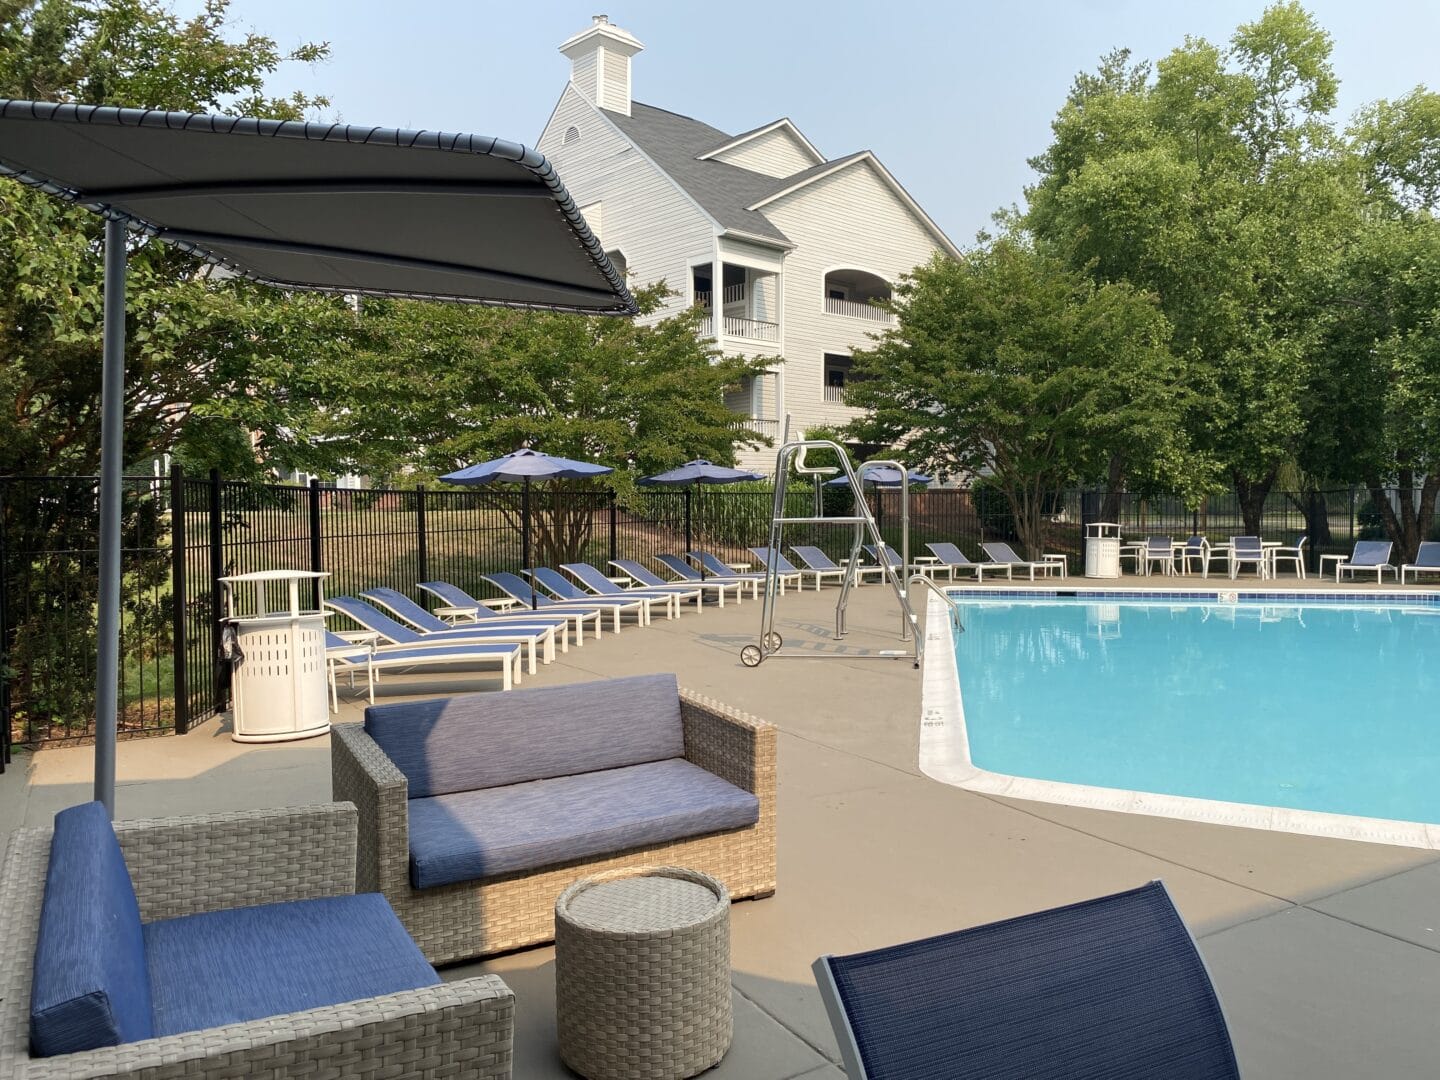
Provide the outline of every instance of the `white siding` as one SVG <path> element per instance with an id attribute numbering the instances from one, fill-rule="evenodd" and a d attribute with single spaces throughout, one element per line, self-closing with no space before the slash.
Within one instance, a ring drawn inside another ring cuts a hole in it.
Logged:
<path id="1" fill-rule="evenodd" d="M 598 49 L 573 59 L 571 79 L 578 91 L 588 100 L 595 101 L 598 85 Z"/>
<path id="2" fill-rule="evenodd" d="M 856 409 L 823 400 L 823 357 L 826 352 L 845 355 L 874 344 L 867 335 L 884 329 L 872 321 L 826 313 L 823 306 L 823 281 L 826 270 L 842 267 L 866 270 L 895 283 L 900 275 L 927 261 L 937 249 L 934 239 L 869 165 L 862 163 L 841 170 L 765 207 L 763 211 L 797 246 L 785 260 L 784 299 L 785 409 L 792 415 L 794 432 L 821 425 L 842 425 L 860 413 Z"/>
<path id="3" fill-rule="evenodd" d="M 819 163 L 787 128 L 781 127 L 758 136 L 733 149 L 717 155 L 714 159 L 736 166 L 777 178 L 783 178 Z"/>
<path id="4" fill-rule="evenodd" d="M 689 262 L 707 260 L 713 249 L 713 227 L 695 205 L 571 87 L 567 87 L 536 147 L 549 158 L 578 205 L 604 202 L 604 242 L 607 249 L 624 252 L 631 286 L 641 287 L 663 280 L 679 295 L 670 298 L 655 318 L 679 311 L 689 300 Z M 564 132 L 572 124 L 582 131 L 582 139 L 568 146 L 562 144 Z"/>
<path id="5" fill-rule="evenodd" d="M 609 50 L 604 50 L 603 62 L 601 70 L 601 83 L 599 104 L 603 107 L 630 116 L 630 59 L 622 54 Z"/>

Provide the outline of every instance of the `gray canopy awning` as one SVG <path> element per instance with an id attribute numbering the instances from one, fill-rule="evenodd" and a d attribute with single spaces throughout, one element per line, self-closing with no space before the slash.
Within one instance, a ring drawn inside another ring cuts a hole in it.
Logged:
<path id="1" fill-rule="evenodd" d="M 253 280 L 284 288 L 446 300 L 601 314 L 634 314 L 634 301 L 547 159 L 518 144 L 477 136 L 0 99 L 0 172 L 102 213 Z"/>

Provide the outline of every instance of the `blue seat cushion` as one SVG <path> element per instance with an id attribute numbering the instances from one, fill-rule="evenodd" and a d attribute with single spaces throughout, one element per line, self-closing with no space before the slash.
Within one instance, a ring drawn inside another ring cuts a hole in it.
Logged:
<path id="1" fill-rule="evenodd" d="M 512 691 L 505 694 L 484 693 L 372 706 L 365 711 L 365 730 L 407 778 L 409 798 L 416 799 L 607 769 L 684 756 L 684 739 L 676 677 L 666 673 Z"/>
<path id="2" fill-rule="evenodd" d="M 127 867 L 110 821 L 101 803 L 93 802 L 65 809 L 56 815 L 34 958 L 30 1011 L 31 1051 L 36 1057 L 73 1053 L 152 1037 L 151 1004 L 140 913 Z"/>
<path id="3" fill-rule="evenodd" d="M 222 910 L 155 922 L 144 926 L 156 1036 L 163 1036 L 292 1013 L 432 985 L 440 981 L 383 897 L 378 894 L 358 894 Z"/>
<path id="4" fill-rule="evenodd" d="M 750 826 L 759 819 L 757 797 L 685 760 L 675 759 L 409 801 L 410 880 L 417 889 L 483 879 L 709 833 Z"/>

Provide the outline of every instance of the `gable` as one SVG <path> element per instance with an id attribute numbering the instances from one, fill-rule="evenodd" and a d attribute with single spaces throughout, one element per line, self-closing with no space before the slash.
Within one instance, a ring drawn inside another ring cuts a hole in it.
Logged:
<path id="1" fill-rule="evenodd" d="M 743 137 L 703 156 L 705 159 L 718 161 L 775 178 L 785 178 L 820 163 L 813 149 L 790 124 L 783 122 L 751 137 Z"/>

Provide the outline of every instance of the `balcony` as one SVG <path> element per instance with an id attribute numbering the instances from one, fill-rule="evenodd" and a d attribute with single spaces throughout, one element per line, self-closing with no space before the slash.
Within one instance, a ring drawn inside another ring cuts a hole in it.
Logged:
<path id="1" fill-rule="evenodd" d="M 779 327 L 777 323 L 738 317 L 722 316 L 721 327 L 725 336 L 760 341 L 779 342 Z M 707 337 L 716 337 L 713 315 L 707 315 L 700 323 L 700 335 Z"/>
<path id="2" fill-rule="evenodd" d="M 823 387 L 823 400 L 828 403 L 845 404 L 845 387 L 842 385 L 839 386 L 827 385 Z"/>
<path id="3" fill-rule="evenodd" d="M 734 422 L 735 426 L 771 438 L 776 438 L 779 434 L 779 420 L 773 419 L 750 417 L 739 417 Z"/>
<path id="4" fill-rule="evenodd" d="M 893 326 L 895 320 L 893 313 L 870 303 L 826 297 L 824 301 L 824 309 L 827 313 L 863 319 Z"/>

